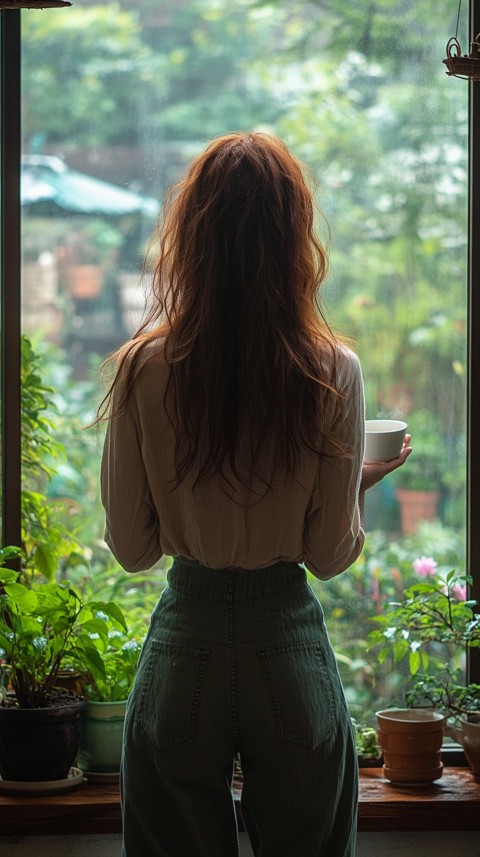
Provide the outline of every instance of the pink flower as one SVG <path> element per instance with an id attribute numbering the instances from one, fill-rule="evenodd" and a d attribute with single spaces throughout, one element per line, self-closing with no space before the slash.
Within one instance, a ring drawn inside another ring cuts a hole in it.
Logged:
<path id="1" fill-rule="evenodd" d="M 452 591 L 453 595 L 460 601 L 465 601 L 467 593 L 466 589 L 466 585 L 462 586 L 462 585 L 458 583 L 453 586 Z"/>
<path id="2" fill-rule="evenodd" d="M 430 577 L 436 573 L 437 568 L 437 564 L 435 560 L 430 557 L 423 557 L 418 558 L 412 562 L 412 566 L 417 574 L 422 577 Z"/>

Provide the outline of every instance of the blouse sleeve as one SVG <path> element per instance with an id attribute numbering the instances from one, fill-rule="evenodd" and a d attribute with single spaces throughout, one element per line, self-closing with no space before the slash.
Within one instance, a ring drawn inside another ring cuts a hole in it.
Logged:
<path id="1" fill-rule="evenodd" d="M 350 566 L 361 552 L 365 538 L 359 504 L 359 492 L 364 450 L 364 394 L 361 370 L 357 357 L 351 352 L 347 352 L 351 358 L 346 362 L 350 380 L 342 385 L 346 395 L 338 400 L 331 430 L 339 440 L 351 450 L 351 455 L 326 457 L 319 459 L 315 485 L 306 515 L 304 534 L 304 561 L 307 568 L 319 579 L 328 579 L 337 575 Z"/>
<path id="2" fill-rule="evenodd" d="M 160 543 L 160 524 L 151 493 L 142 453 L 141 430 L 136 403 L 132 396 L 124 413 L 109 421 L 103 451 L 101 467 L 101 494 L 106 516 L 105 541 L 120 564 L 126 571 L 133 572 L 149 569 L 162 557 Z"/>

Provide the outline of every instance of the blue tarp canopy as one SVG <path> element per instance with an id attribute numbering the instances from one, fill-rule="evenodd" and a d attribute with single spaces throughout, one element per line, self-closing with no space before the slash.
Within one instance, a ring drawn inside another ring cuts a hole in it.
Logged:
<path id="1" fill-rule="evenodd" d="M 70 169 L 56 156 L 22 156 L 21 177 L 21 206 L 36 206 L 44 212 L 52 206 L 68 212 L 86 215 L 107 216 L 118 216 L 136 213 L 155 219 L 159 211 L 159 203 L 153 198 L 145 197 L 118 186 Z"/>

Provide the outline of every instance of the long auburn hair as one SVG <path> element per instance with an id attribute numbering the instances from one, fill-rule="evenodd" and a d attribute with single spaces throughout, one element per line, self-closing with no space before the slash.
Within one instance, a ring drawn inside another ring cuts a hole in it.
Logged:
<path id="1" fill-rule="evenodd" d="M 98 413 L 98 419 L 113 419 L 125 409 L 140 369 L 162 349 L 170 371 L 164 401 L 176 438 L 175 472 L 177 486 L 192 471 L 193 485 L 217 473 L 232 488 L 232 476 L 245 482 L 245 472 L 260 478 L 269 491 L 274 472 L 294 473 L 301 447 L 326 455 L 349 454 L 335 439 L 324 434 L 321 417 L 329 397 L 343 395 L 337 387 L 335 368 L 336 339 L 320 312 L 318 293 L 328 269 L 327 253 L 314 232 L 314 205 L 303 167 L 278 138 L 264 133 L 235 132 L 216 139 L 192 163 L 184 179 L 171 189 L 154 240 L 158 244 L 149 304 L 144 322 L 131 340 L 108 359 L 116 361 L 117 373 Z M 122 376 L 112 407 L 112 394 Z"/>

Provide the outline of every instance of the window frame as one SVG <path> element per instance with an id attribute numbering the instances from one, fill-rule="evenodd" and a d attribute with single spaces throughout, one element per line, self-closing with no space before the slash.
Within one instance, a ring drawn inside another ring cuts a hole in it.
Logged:
<path id="1" fill-rule="evenodd" d="M 21 143 L 21 85 L 20 70 L 21 22 L 19 10 L 6 10 L 1 12 L 0 59 L 1 115 L 0 154 L 1 198 L 0 219 L 1 240 L 0 255 L 1 282 L 0 312 L 1 340 L 1 415 L 2 537 L 3 545 L 18 545 L 21 540 L 21 406 L 21 382 L 20 344 L 21 322 L 21 228 L 20 175 Z"/>
<path id="2" fill-rule="evenodd" d="M 470 594 L 480 604 L 480 446 L 473 441 L 480 438 L 480 226 L 480 82 L 469 82 L 469 143 L 468 176 L 469 209 L 468 272 L 468 356 L 467 375 L 468 379 L 467 394 L 467 506 L 466 514 L 467 536 L 467 568 L 474 578 Z M 480 683 L 480 650 L 469 649 L 467 657 L 467 680 L 473 682 Z M 474 38 L 480 31 L 480 0 L 470 0 L 470 38 Z"/>

